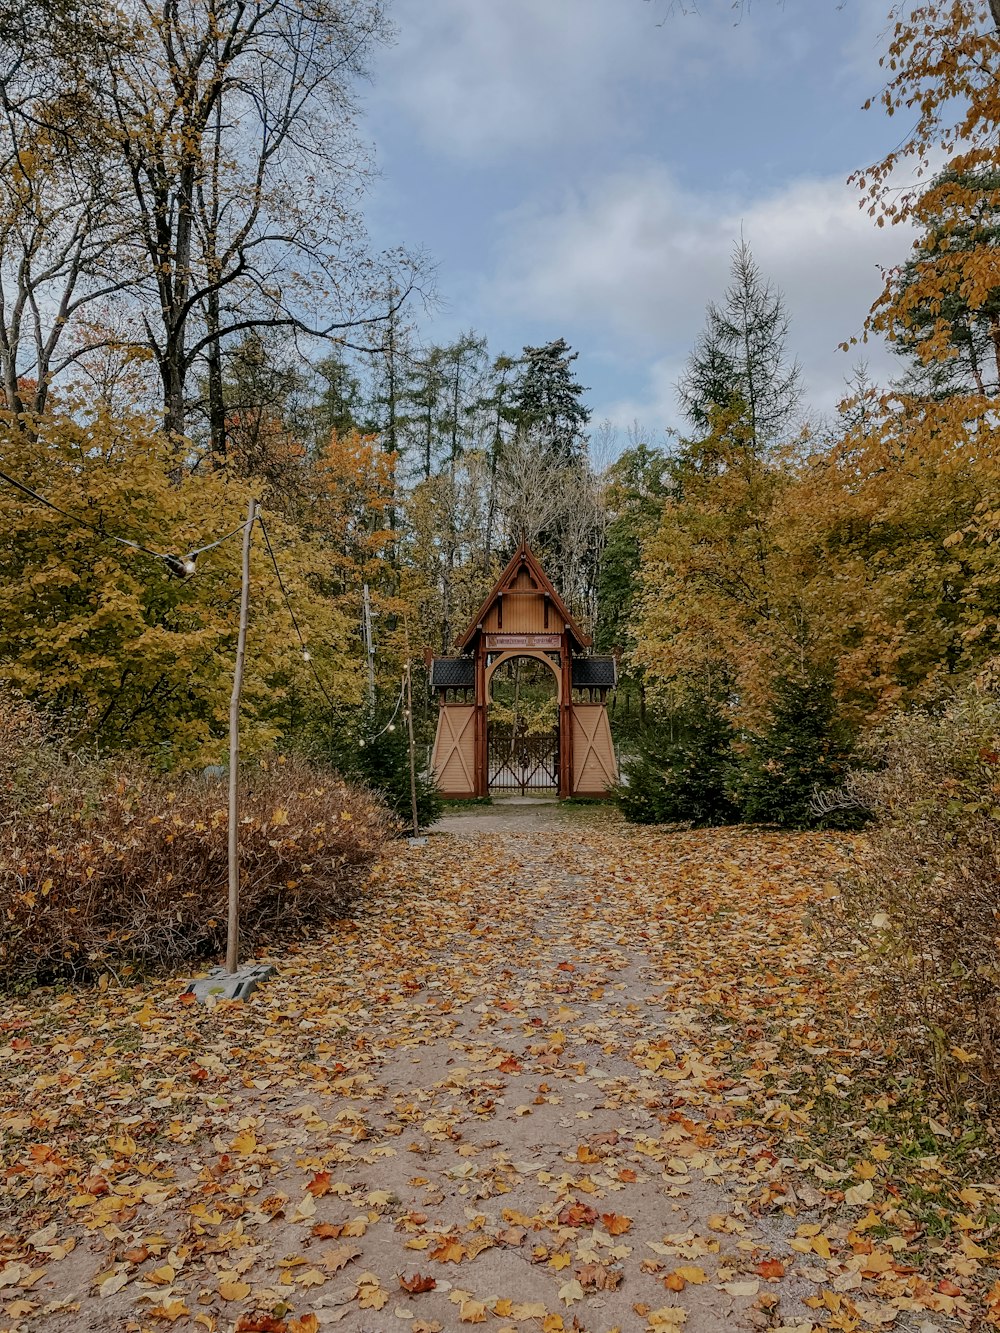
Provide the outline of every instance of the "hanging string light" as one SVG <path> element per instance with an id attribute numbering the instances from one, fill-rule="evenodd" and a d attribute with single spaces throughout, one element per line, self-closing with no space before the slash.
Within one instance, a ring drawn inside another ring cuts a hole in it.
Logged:
<path id="1" fill-rule="evenodd" d="M 300 646 L 303 661 L 309 666 L 319 688 L 331 710 L 334 711 L 334 703 L 317 670 L 298 623 L 270 538 L 263 516 L 258 516 L 257 520 L 264 536 L 266 546 L 278 583 L 282 596 Z"/>

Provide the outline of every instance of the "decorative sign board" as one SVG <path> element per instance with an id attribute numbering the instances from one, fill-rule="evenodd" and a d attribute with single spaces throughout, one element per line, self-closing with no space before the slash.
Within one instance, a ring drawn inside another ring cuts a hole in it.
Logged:
<path id="1" fill-rule="evenodd" d="M 521 649 L 559 650 L 561 646 L 561 634 L 503 633 L 489 633 L 484 635 L 487 651 Z"/>

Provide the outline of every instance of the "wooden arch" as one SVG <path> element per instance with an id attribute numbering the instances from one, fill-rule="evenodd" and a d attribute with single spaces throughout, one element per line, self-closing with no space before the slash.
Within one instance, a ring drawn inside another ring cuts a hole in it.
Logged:
<path id="1" fill-rule="evenodd" d="M 540 650 L 528 649 L 512 649 L 503 652 L 490 663 L 485 672 L 485 685 L 488 698 L 493 674 L 502 665 L 506 662 L 522 658 L 534 659 L 541 662 L 551 670 L 556 679 L 557 695 L 557 702 L 562 703 L 562 673 L 559 666 L 546 654 Z"/>
<path id="2" fill-rule="evenodd" d="M 558 717 L 558 795 L 562 798 L 578 795 L 603 796 L 618 779 L 606 704 L 607 691 L 614 687 L 617 678 L 614 659 L 590 656 L 591 639 L 580 626 L 526 543 L 521 544 L 457 642 L 458 656 L 429 658 L 431 687 L 438 695 L 439 714 L 432 766 L 440 791 L 447 796 L 473 798 L 489 795 L 488 706 L 492 679 L 499 665 L 522 656 L 543 662 L 556 677 Z"/>

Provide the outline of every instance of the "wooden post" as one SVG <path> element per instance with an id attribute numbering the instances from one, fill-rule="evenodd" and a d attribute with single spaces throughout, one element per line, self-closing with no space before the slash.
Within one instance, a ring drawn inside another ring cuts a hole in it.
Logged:
<path id="1" fill-rule="evenodd" d="M 478 637 L 475 660 L 475 685 L 474 689 L 475 711 L 475 797 L 485 798 L 489 795 L 488 745 L 487 732 L 488 722 L 486 668 L 486 656 L 482 633 Z"/>
<path id="2" fill-rule="evenodd" d="M 410 657 L 407 657 L 405 680 L 406 689 L 409 759 L 411 803 L 413 834 L 415 838 L 419 836 L 419 827 L 416 782 L 415 761 L 415 745 L 414 738 Z"/>
<path id="3" fill-rule="evenodd" d="M 250 549 L 252 532 L 256 516 L 256 502 L 252 497 L 249 502 L 242 549 L 242 579 L 239 630 L 230 709 L 228 841 L 228 907 L 226 969 L 231 975 L 239 967 L 239 904 L 240 882 L 238 828 L 239 805 L 238 796 L 239 730 L 239 709 L 244 667 L 249 604 Z"/>
<path id="4" fill-rule="evenodd" d="M 568 630 L 568 626 L 563 632 L 561 656 L 560 687 L 560 799 L 572 797 L 574 784 L 572 730 L 573 719 L 572 704 L 572 663 Z"/>
<path id="5" fill-rule="evenodd" d="M 370 716 L 374 718 L 376 701 L 375 684 L 375 652 L 369 586 L 366 582 L 363 586 L 363 607 L 365 644 L 367 660 L 368 682 L 368 699 Z"/>

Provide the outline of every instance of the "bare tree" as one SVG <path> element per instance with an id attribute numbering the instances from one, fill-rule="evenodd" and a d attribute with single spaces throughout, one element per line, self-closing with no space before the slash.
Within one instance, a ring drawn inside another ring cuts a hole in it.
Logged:
<path id="1" fill-rule="evenodd" d="M 592 469 L 587 457 L 568 461 L 559 459 L 529 432 L 522 432 L 505 447 L 496 470 L 497 505 L 505 544 L 510 550 L 523 538 L 535 547 L 565 599 L 574 611 L 589 618 L 595 613 L 594 578 L 606 523 L 602 479 Z"/>
<path id="2" fill-rule="evenodd" d="M 58 25 L 42 7 L 0 8 L 0 375 L 4 405 L 23 429 L 30 429 L 30 418 L 44 411 L 52 382 L 101 341 L 101 335 L 80 327 L 134 282 L 136 273 L 130 252 L 130 231 L 120 190 L 105 158 L 86 82 L 86 63 L 94 48 L 95 32 L 83 19 Z M 38 50 L 48 42 L 48 60 Z"/>
<path id="3" fill-rule="evenodd" d="M 132 0 L 129 40 L 116 35 L 103 46 L 93 92 L 103 105 L 110 143 L 129 184 L 137 237 L 144 252 L 151 297 L 141 314 L 142 340 L 155 358 L 162 384 L 165 427 L 178 434 L 186 427 L 191 369 L 206 362 L 211 433 L 216 447 L 222 445 L 221 350 L 227 336 L 269 326 L 326 338 L 387 317 L 408 294 L 413 275 L 394 275 L 397 298 L 386 306 L 386 263 L 370 259 L 355 206 L 370 168 L 354 128 L 354 88 L 372 48 L 387 32 L 379 0 Z"/>
<path id="4" fill-rule="evenodd" d="M 412 290 L 420 264 L 403 254 L 371 255 L 358 210 L 371 165 L 356 128 L 356 89 L 374 46 L 388 34 L 381 0 L 130 0 L 108 13 L 93 0 L 0 1 L 0 264 L 3 268 L 3 344 L 0 348 L 5 395 L 16 411 L 29 390 L 33 409 L 81 347 L 92 349 L 102 336 L 82 320 L 83 306 L 110 301 L 131 288 L 133 299 L 106 315 L 157 368 L 167 430 L 182 433 L 200 396 L 214 447 L 224 449 L 223 353 L 227 338 L 271 327 L 299 337 L 345 340 L 350 330 L 392 321 Z"/>

